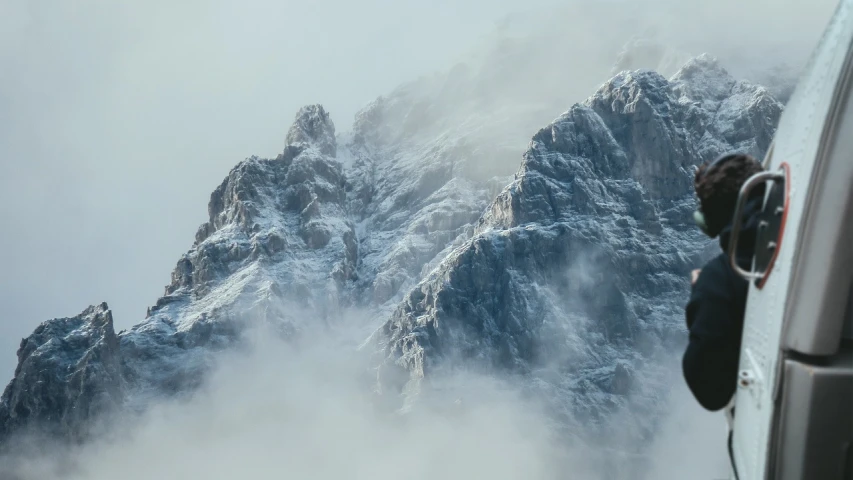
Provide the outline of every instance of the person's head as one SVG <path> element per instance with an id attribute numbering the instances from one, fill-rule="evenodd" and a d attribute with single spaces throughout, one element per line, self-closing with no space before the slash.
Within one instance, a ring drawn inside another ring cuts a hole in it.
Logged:
<path id="1" fill-rule="evenodd" d="M 701 165 L 696 172 L 694 179 L 694 187 L 700 206 L 695 215 L 695 219 L 705 233 L 714 239 L 731 222 L 740 189 L 746 180 L 763 169 L 759 161 L 748 155 L 735 153 L 722 156 L 713 161 Z"/>

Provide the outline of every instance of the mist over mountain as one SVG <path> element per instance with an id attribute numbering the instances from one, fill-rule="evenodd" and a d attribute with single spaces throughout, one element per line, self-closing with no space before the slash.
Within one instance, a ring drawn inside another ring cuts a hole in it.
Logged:
<path id="1" fill-rule="evenodd" d="M 360 349 L 365 369 L 378 365 L 374 394 L 383 408 L 405 412 L 448 388 L 445 382 L 459 370 L 505 378 L 546 409 L 559 431 L 587 448 L 608 444 L 633 455 L 630 445 L 651 440 L 665 404 L 669 372 L 658 363 L 678 351 L 686 273 L 705 256 L 706 244 L 690 224 L 692 167 L 723 152 L 737 149 L 760 157 L 768 147 L 782 107 L 765 88 L 732 78 L 716 59 L 706 55 L 690 60 L 668 80 L 652 70 L 624 71 L 534 135 L 513 179 L 467 169 L 471 154 L 459 137 L 406 135 L 406 119 L 421 112 L 400 94 L 380 99 L 358 115 L 351 134 L 338 136 L 329 114 L 319 104 L 301 108 L 287 134 L 288 147 L 275 159 L 250 158 L 235 166 L 209 199 L 209 220 L 199 228 L 192 249 L 179 260 L 164 294 L 134 328 L 116 333 L 107 304 L 91 307 L 76 317 L 46 321 L 20 345 L 17 373 L 3 394 L 0 414 L 3 438 L 31 429 L 56 437 L 88 439 L 94 424 L 127 411 L 144 412 L 153 398 L 192 396 L 223 351 L 252 347 L 245 334 L 261 325 L 296 347 L 331 331 L 339 334 L 345 349 L 357 347 L 344 332 L 364 332 L 388 318 Z M 608 453 L 613 474 L 631 470 Z"/>
<path id="2" fill-rule="evenodd" d="M 275 158 L 249 157 L 235 166 L 210 196 L 207 221 L 199 227 L 190 248 L 178 261 L 163 294 L 131 328 L 116 332 L 108 304 L 92 305 L 76 316 L 45 321 L 20 344 L 16 372 L 0 398 L 0 444 L 9 452 L 0 465 L 23 478 L 110 478 L 145 454 L 155 460 L 138 464 L 138 478 L 194 469 L 192 457 L 242 452 L 220 472 L 211 461 L 204 478 L 218 478 L 248 461 L 258 477 L 289 473 L 327 477 L 399 478 L 401 469 L 418 470 L 410 478 L 477 476 L 559 478 L 563 467 L 576 466 L 579 478 L 630 478 L 656 468 L 651 448 L 665 424 L 681 374 L 675 368 L 684 341 L 683 310 L 689 272 L 715 249 L 691 224 L 693 166 L 731 149 L 761 156 L 766 151 L 803 56 L 793 48 L 788 66 L 765 54 L 772 42 L 756 42 L 754 57 L 736 50 L 736 39 L 714 39 L 714 52 L 700 33 L 688 38 L 665 26 L 638 32 L 625 25 L 649 23 L 652 13 L 604 2 L 581 29 L 554 26 L 577 12 L 513 18 L 498 29 L 488 46 L 449 69 L 405 84 L 365 106 L 348 127 L 319 103 L 302 107 L 283 134 L 286 146 Z M 596 30 L 615 32 L 563 57 L 558 54 Z M 170 457 L 166 445 L 192 444 L 185 457 Z M 34 465 L 32 451 L 54 462 L 47 468 Z M 265 463 L 261 455 L 285 455 L 283 463 Z M 26 440 L 46 438 L 58 446 L 30 445 Z M 308 460 L 323 449 L 333 461 Z M 529 33 L 527 22 L 540 26 L 537 36 Z M 215 439 L 196 442 L 210 428 Z M 350 457 L 342 452 L 363 441 Z"/>
<path id="3" fill-rule="evenodd" d="M 414 15 L 429 8 L 417 2 L 366 1 L 358 5 L 337 2 L 333 8 L 310 3 L 251 0 L 235 3 L 190 2 L 179 7 L 160 1 L 104 6 L 96 0 L 81 0 L 73 5 L 28 7 L 17 1 L 0 6 L 0 62 L 5 66 L 0 85 L 5 100 L 0 124 L 0 153 L 8 170 L 0 178 L 1 216 L 6 227 L 0 243 L 0 303 L 6 313 L 0 328 L 0 376 L 12 377 L 18 343 L 44 319 L 80 313 L 88 304 L 105 299 L 115 314 L 116 328 L 127 329 L 142 320 L 146 309 L 160 293 L 169 271 L 206 215 L 200 206 L 237 161 L 252 154 L 273 158 L 283 150 L 283 139 L 297 109 L 304 105 L 322 102 L 343 134 L 351 128 L 354 113 L 377 96 L 418 75 L 425 75 L 406 86 L 409 96 L 431 106 L 427 122 L 417 127 L 460 125 L 469 117 L 467 138 L 473 152 L 497 151 L 471 166 L 480 170 L 499 163 L 501 174 L 512 175 L 532 134 L 574 103 L 584 100 L 612 75 L 620 53 L 632 38 L 664 45 L 680 54 L 663 69 L 658 60 L 636 55 L 620 69 L 651 68 L 668 77 L 687 60 L 707 51 L 718 58 L 734 77 L 767 86 L 782 102 L 771 83 L 795 75 L 817 38 L 836 1 L 795 2 L 763 0 L 687 3 L 670 0 L 495 1 L 467 0 L 453 3 L 453 16 L 438 4 L 427 14 Z M 441 85 L 454 64 L 466 66 L 470 80 L 464 97 Z M 62 243 L 53 241 L 61 230 Z"/>

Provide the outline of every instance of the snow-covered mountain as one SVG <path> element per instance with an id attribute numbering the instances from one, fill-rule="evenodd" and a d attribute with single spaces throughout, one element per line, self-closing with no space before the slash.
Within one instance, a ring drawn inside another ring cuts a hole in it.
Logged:
<path id="1" fill-rule="evenodd" d="M 645 434 L 653 423 L 666 390 L 664 371 L 656 371 L 653 359 L 679 352 L 688 271 L 703 259 L 707 244 L 691 223 L 693 165 L 731 149 L 761 156 L 768 147 L 782 107 L 762 88 L 732 79 L 711 57 L 702 56 L 688 62 L 669 80 L 651 71 L 620 72 L 584 103 L 578 104 L 534 136 L 514 180 L 497 197 L 476 224 L 474 236 L 450 253 L 401 303 L 374 338 L 386 356 L 379 376 L 385 390 L 414 396 L 430 376 L 463 362 L 516 373 L 533 390 L 552 403 L 553 413 L 569 426 L 594 423 L 607 430 L 608 416 L 632 401 L 633 427 L 623 417 L 616 428 Z"/>
<path id="2" fill-rule="evenodd" d="M 462 65 L 445 75 L 405 86 L 367 106 L 357 117 L 351 131 L 338 135 L 328 113 L 319 104 L 301 108 L 286 137 L 287 148 L 274 159 L 249 158 L 235 166 L 209 199 L 209 220 L 199 229 L 192 247 L 178 262 L 164 294 L 133 329 L 115 333 L 107 304 L 91 307 L 75 317 L 46 321 L 21 343 L 18 366 L 0 401 L 0 440 L 25 427 L 40 427 L 55 435 L 76 438 L 101 414 L 129 408 L 143 409 L 152 397 L 189 392 L 200 383 L 220 351 L 239 346 L 249 325 L 268 324 L 292 341 L 310 341 L 310 329 L 343 326 L 353 308 L 366 313 L 365 350 L 377 355 L 379 392 L 397 406 L 414 404 L 436 373 L 460 365 L 491 368 L 515 376 L 548 401 L 562 425 L 607 424 L 608 415 L 630 400 L 652 412 L 656 408 L 655 373 L 643 370 L 652 358 L 679 341 L 687 274 L 709 247 L 690 224 L 692 166 L 731 148 L 759 155 L 767 149 L 782 107 L 764 88 L 734 79 L 713 59 L 704 55 L 688 62 L 669 80 L 651 71 L 621 71 L 584 102 L 576 105 L 533 136 L 519 166 L 510 160 L 519 118 L 477 110 L 484 94 L 475 87 L 489 77 Z"/>

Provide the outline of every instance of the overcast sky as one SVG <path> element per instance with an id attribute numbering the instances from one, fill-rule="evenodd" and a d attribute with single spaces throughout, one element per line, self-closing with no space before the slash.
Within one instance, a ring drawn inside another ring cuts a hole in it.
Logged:
<path id="1" fill-rule="evenodd" d="M 106 301 L 114 311 L 117 330 L 143 320 L 145 309 L 161 295 L 177 259 L 190 247 L 197 227 L 206 220 L 208 196 L 237 162 L 250 155 L 274 156 L 283 148 L 284 135 L 299 107 L 309 103 L 324 103 L 340 131 L 349 129 L 354 112 L 377 96 L 424 73 L 448 67 L 511 12 L 560 2 L 545 0 L 277 0 L 186 0 L 176 1 L 61 0 L 0 0 L 0 388 L 11 376 L 18 342 L 44 319 L 75 315 L 91 304 Z M 747 34 L 720 29 L 721 35 Z M 822 25 L 822 13 L 810 19 Z M 581 28 L 580 24 L 567 22 L 566 28 Z M 555 116 L 569 105 L 555 106 Z M 763 35 L 758 27 L 750 34 Z"/>

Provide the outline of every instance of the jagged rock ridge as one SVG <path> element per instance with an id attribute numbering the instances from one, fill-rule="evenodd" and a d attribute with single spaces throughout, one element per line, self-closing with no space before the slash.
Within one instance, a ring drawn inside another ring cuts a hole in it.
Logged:
<path id="1" fill-rule="evenodd" d="M 46 421 L 37 426 L 45 429 L 47 434 L 81 434 L 80 427 L 97 414 L 114 408 L 122 404 L 124 384 L 120 367 L 119 341 L 114 330 L 112 314 L 105 303 L 85 309 L 79 316 L 51 320 L 43 323 L 27 338 L 22 340 L 18 353 L 18 363 L 14 379 L 6 389 L 0 401 L 0 433 L 10 432 L 27 425 L 32 416 Z"/>
<path id="2" fill-rule="evenodd" d="M 88 392 L 108 391 L 113 405 L 143 408 L 150 396 L 186 392 L 199 384 L 217 351 L 238 344 L 247 324 L 265 321 L 288 336 L 297 335 L 306 322 L 334 318 L 354 274 L 358 250 L 354 226 L 346 214 L 345 178 L 341 164 L 335 159 L 334 126 L 322 106 L 311 106 L 301 109 L 287 137 L 291 142 L 276 159 L 249 158 L 236 166 L 210 196 L 209 221 L 199 228 L 193 248 L 178 261 L 164 295 L 148 310 L 145 320 L 117 336 L 105 303 L 98 310 L 110 320 L 101 330 L 91 327 L 91 308 L 74 318 L 47 321 L 21 345 L 18 371 L 0 401 L 0 435 L 26 423 L 58 423 L 61 433 L 72 436 L 105 402 L 85 402 L 89 397 L 68 393 L 68 401 L 81 397 L 84 408 L 66 409 L 60 401 L 40 403 L 41 394 L 31 398 L 38 372 L 51 372 L 55 391 L 71 390 L 74 384 L 85 383 Z M 98 355 L 110 360 L 101 367 L 111 374 L 102 375 L 83 340 L 95 345 L 108 344 L 111 348 Z M 73 334 L 82 339 L 71 342 L 63 339 L 65 325 L 84 325 Z M 43 358 L 82 358 L 81 363 L 45 364 Z M 43 345 L 33 353 L 27 346 L 36 343 Z"/>
<path id="3" fill-rule="evenodd" d="M 148 312 L 146 320 L 119 335 L 95 329 L 86 342 L 63 343 L 43 336 L 69 319 L 47 321 L 24 344 L 36 342 L 44 353 L 35 356 L 22 346 L 19 369 L 0 401 L 0 437 L 30 422 L 57 424 L 60 432 L 71 435 L 107 405 L 144 408 L 149 396 L 191 391 L 219 350 L 238 344 L 247 325 L 265 321 L 293 339 L 317 323 L 335 324 L 341 309 L 354 305 L 369 309 L 384 326 L 372 336 L 373 343 L 385 357 L 379 379 L 387 395 L 417 391 L 430 369 L 453 357 L 467 363 L 483 362 L 518 374 L 561 405 L 566 423 L 585 416 L 599 419 L 637 387 L 637 365 L 677 328 L 684 275 L 706 246 L 688 225 L 692 205 L 689 176 L 694 163 L 731 148 L 759 155 L 766 149 L 781 108 L 764 89 L 734 80 L 711 58 L 701 57 L 687 64 L 669 81 L 651 72 L 622 72 L 583 104 L 574 107 L 534 137 L 513 181 L 500 166 L 483 170 L 472 165 L 481 154 L 462 130 L 413 117 L 422 107 L 403 92 L 376 101 L 358 116 L 351 134 L 337 136 L 328 114 L 319 105 L 303 108 L 287 135 L 288 145 L 276 159 L 249 158 L 235 167 L 211 196 L 208 221 L 199 228 L 193 247 L 178 262 L 164 296 Z M 72 411 L 26 399 L 35 370 L 55 370 L 53 392 L 63 392 L 81 381 L 103 401 Z M 109 361 L 96 369 L 97 360 L 66 362 L 60 371 L 38 358 L 82 358 L 98 342 L 109 346 Z M 88 325 L 89 310 L 71 322 Z"/>
<path id="4" fill-rule="evenodd" d="M 450 255 L 409 294 L 374 338 L 385 357 L 379 378 L 385 391 L 407 395 L 418 392 L 430 374 L 466 362 L 518 373 L 553 403 L 554 412 L 569 425 L 603 421 L 635 391 L 634 406 L 638 422 L 648 426 L 662 394 L 653 387 L 650 357 L 670 351 L 683 326 L 682 302 L 689 270 L 700 261 L 706 243 L 691 224 L 693 165 L 729 150 L 740 150 L 760 157 L 768 147 L 782 108 L 765 89 L 732 79 L 711 57 L 701 56 L 689 62 L 669 80 L 651 71 L 620 72 L 584 103 L 575 106 L 533 137 L 514 181 L 503 190 L 478 222 L 474 236 Z"/>

